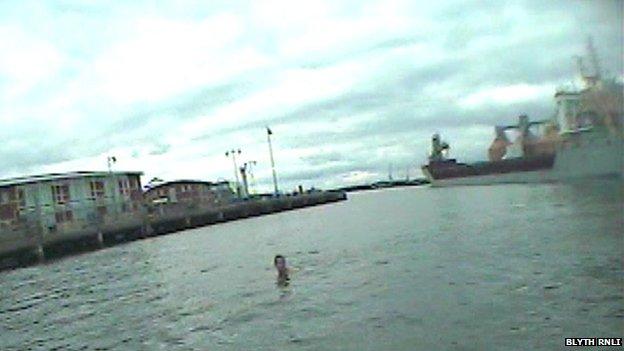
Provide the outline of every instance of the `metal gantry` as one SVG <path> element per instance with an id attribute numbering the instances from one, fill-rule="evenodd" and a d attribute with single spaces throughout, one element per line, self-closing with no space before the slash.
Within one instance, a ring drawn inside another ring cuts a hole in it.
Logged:
<path id="1" fill-rule="evenodd" d="M 255 193 L 256 183 L 255 178 L 253 172 L 253 166 L 257 166 L 257 162 L 255 160 L 251 160 L 244 163 L 243 167 L 250 180 L 250 185 L 251 191 L 248 190 L 250 189 L 246 189 L 248 194 L 251 194 Z"/>
<path id="2" fill-rule="evenodd" d="M 238 172 L 238 168 L 236 160 L 236 155 L 240 155 L 242 150 L 238 149 L 233 149 L 225 152 L 225 156 L 227 157 L 231 157 L 233 162 L 234 172 L 236 184 L 236 192 L 239 197 L 241 196 L 240 180 L 239 179 Z"/>

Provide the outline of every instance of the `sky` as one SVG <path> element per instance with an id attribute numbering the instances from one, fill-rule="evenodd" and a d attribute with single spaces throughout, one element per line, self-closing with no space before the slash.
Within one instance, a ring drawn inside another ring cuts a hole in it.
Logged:
<path id="1" fill-rule="evenodd" d="M 494 125 L 513 123 L 521 113 L 535 119 L 549 118 L 554 112 L 553 95 L 557 88 L 574 83 L 577 71 L 574 56 L 584 53 L 587 37 L 592 36 L 603 72 L 623 78 L 623 1 L 437 1 L 235 1 L 43 1 L 0 1 L 0 177 L 85 170 L 107 170 L 107 156 L 115 156 L 114 171 L 144 171 L 143 183 L 155 177 L 165 180 L 186 179 L 215 180 L 234 179 L 233 160 L 225 155 L 226 150 L 241 150 L 236 163 L 254 161 L 252 191 L 268 191 L 273 188 L 265 126 L 270 126 L 280 188 L 287 192 L 297 186 L 325 188 L 386 179 L 391 171 L 394 179 L 422 176 L 420 166 L 427 161 L 431 134 L 438 132 L 451 145 L 451 156 L 466 161 L 483 160 L 494 135 Z"/>

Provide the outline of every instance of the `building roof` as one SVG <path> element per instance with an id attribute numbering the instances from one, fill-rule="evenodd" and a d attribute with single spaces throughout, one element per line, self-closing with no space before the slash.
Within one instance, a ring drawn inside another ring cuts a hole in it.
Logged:
<path id="1" fill-rule="evenodd" d="M 165 187 L 174 185 L 187 184 L 201 184 L 209 186 L 214 186 L 219 185 L 226 184 L 230 185 L 228 181 L 221 181 L 215 182 L 196 180 L 176 180 L 172 181 L 169 181 L 150 186 L 145 192 L 149 192 L 153 190 L 159 189 Z"/>
<path id="2" fill-rule="evenodd" d="M 580 92 L 575 90 L 559 90 L 555 93 L 554 97 L 563 96 L 580 96 Z"/>
<path id="3" fill-rule="evenodd" d="M 104 177 L 112 175 L 143 175 L 143 172 L 136 171 L 122 172 L 89 171 L 76 171 L 78 172 L 56 173 L 9 178 L 5 179 L 0 179 L 0 187 L 19 185 L 43 182 L 61 180 L 80 178 L 99 177 Z"/>

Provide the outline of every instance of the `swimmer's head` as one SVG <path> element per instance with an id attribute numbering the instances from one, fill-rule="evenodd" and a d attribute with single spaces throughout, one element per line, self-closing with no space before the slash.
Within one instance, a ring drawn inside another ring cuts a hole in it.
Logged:
<path id="1" fill-rule="evenodd" d="M 276 255 L 274 258 L 274 264 L 276 268 L 279 272 L 282 272 L 286 270 L 286 260 L 284 256 L 280 255 Z"/>

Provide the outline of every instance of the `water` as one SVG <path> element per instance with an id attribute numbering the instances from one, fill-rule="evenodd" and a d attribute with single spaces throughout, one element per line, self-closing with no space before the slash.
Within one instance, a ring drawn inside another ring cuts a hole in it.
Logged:
<path id="1" fill-rule="evenodd" d="M 617 183 L 595 182 L 575 185 L 528 185 L 451 188 L 446 189 L 408 188 L 350 194 L 349 201 L 207 227 L 105 249 L 34 267 L 0 273 L 0 350 L 480 350 L 541 350 L 563 349 L 563 337 L 620 337 L 624 336 L 623 187 Z M 288 288 L 276 287 L 272 259 L 277 252 L 286 256 L 290 265 L 298 268 Z"/>

